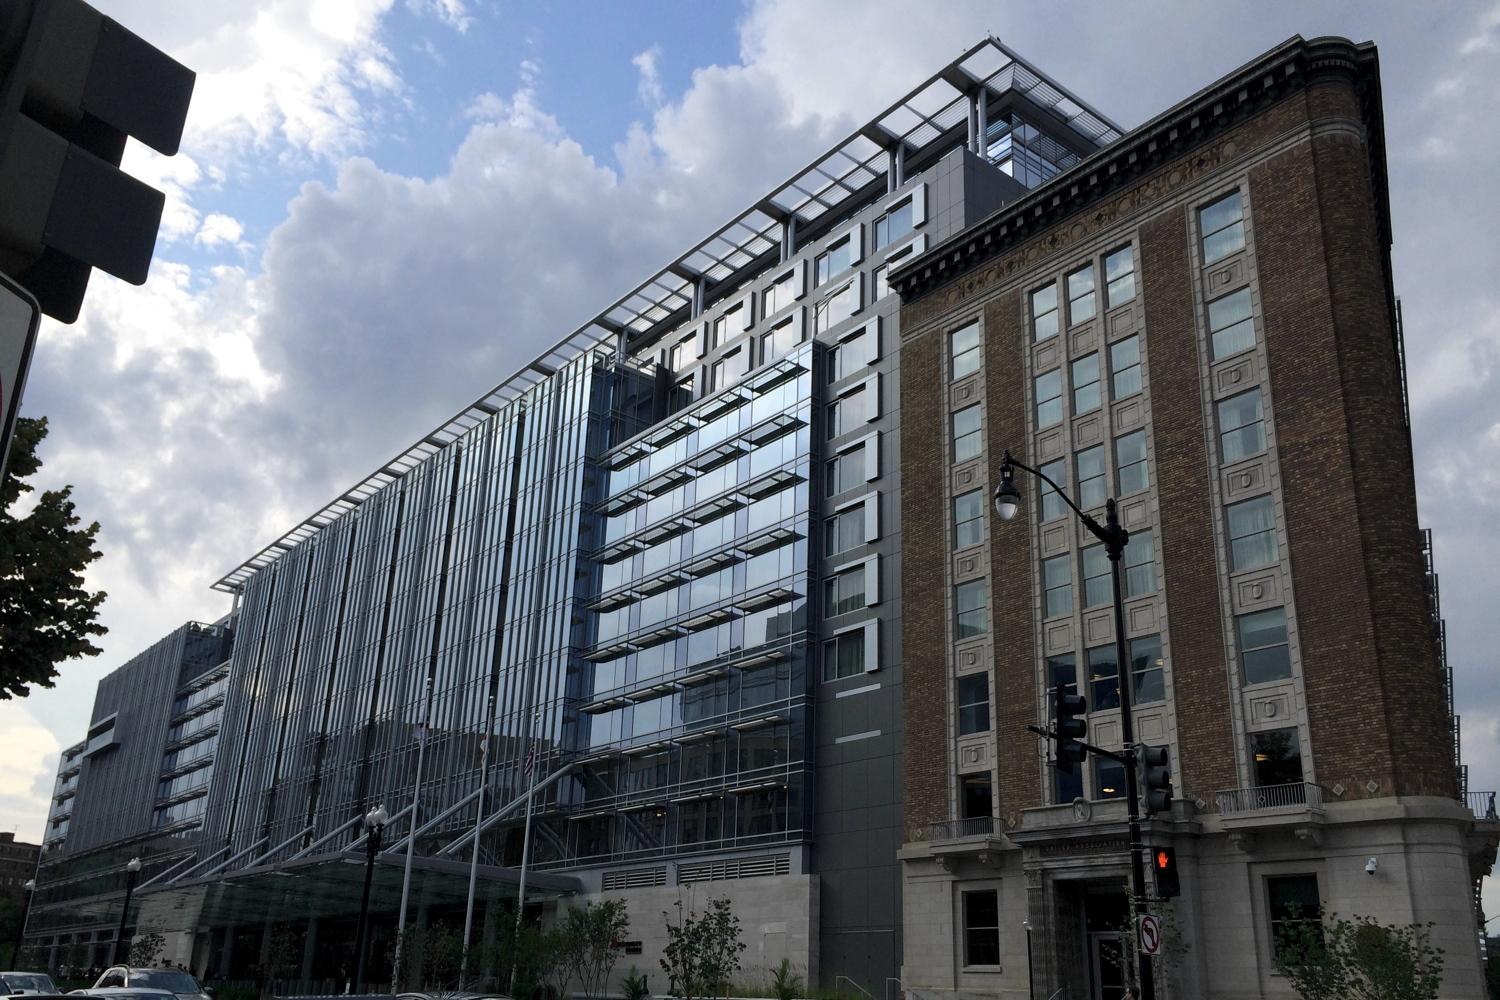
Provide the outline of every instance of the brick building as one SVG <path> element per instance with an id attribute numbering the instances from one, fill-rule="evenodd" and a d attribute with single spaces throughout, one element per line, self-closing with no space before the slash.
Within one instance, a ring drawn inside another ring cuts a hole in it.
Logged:
<path id="1" fill-rule="evenodd" d="M 25 898 L 25 883 L 33 879 L 41 849 L 40 845 L 17 841 L 13 831 L 0 832 L 0 898 L 8 898 L 19 903 Z"/>
<path id="2" fill-rule="evenodd" d="M 1015 996 L 1120 997 L 1118 930 L 1127 919 L 1124 776 L 1099 758 L 1065 776 L 1025 726 L 1046 722 L 1049 687 L 1066 684 L 1089 700 L 1090 740 L 1118 749 L 1120 717 L 1109 561 L 1062 503 L 1022 475 L 1023 513 L 1002 524 L 989 503 L 1003 449 L 1044 470 L 1101 521 L 1105 497 L 1116 497 L 1131 540 L 1121 565 L 1137 739 L 1169 746 L 1177 799 L 1170 814 L 1146 821 L 1146 843 L 1175 846 L 1184 888 L 1173 909 L 1184 939 L 1172 958 L 1173 996 L 1239 998 L 1293 995 L 1273 968 L 1276 927 L 1313 909 L 1434 925 L 1433 942 L 1447 951 L 1443 997 L 1480 997 L 1482 980 L 1474 898 L 1500 829 L 1471 811 L 1456 758 L 1450 682 L 1416 506 L 1398 313 L 1393 288 L 1378 61 L 1374 45 L 1295 37 L 906 264 L 890 280 L 903 297 L 901 356 L 905 721 L 904 980 L 909 990 Z"/>

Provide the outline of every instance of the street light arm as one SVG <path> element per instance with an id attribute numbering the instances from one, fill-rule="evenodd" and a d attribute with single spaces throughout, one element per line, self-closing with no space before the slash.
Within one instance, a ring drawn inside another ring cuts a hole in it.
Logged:
<path id="1" fill-rule="evenodd" d="M 1112 539 L 1108 531 L 1099 525 L 1097 521 L 1079 507 L 1058 484 L 1038 469 L 1031 467 L 1016 459 L 1006 449 L 1002 459 L 1002 468 L 1007 465 L 1023 470 L 1045 482 L 1068 506 L 1077 516 L 1094 536 L 1103 542 L 1109 543 Z"/>

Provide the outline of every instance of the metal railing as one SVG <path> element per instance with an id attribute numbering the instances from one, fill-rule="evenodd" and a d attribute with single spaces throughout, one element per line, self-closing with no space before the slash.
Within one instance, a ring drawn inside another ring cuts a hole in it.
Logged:
<path id="1" fill-rule="evenodd" d="M 1497 793 L 1491 791 L 1463 792 L 1462 800 L 1476 818 L 1493 820 L 1500 819 L 1500 804 L 1497 804 Z"/>
<path id="2" fill-rule="evenodd" d="M 984 816 L 938 822 L 929 825 L 927 839 L 933 841 L 957 839 L 990 835 L 994 833 L 994 816 Z"/>
<path id="3" fill-rule="evenodd" d="M 1266 809 L 1301 807 L 1321 809 L 1323 804 L 1323 788 L 1317 784 L 1306 782 L 1297 782 L 1283 785 L 1256 786 L 1218 791 L 1215 796 L 1219 814 L 1228 815 Z"/>
<path id="4" fill-rule="evenodd" d="M 843 975 L 838 975 L 835 979 L 835 991 L 843 995 L 848 995 L 839 990 L 839 983 L 846 983 L 861 995 L 866 1000 L 875 1000 L 874 996 L 867 990 L 861 986 L 850 977 Z"/>

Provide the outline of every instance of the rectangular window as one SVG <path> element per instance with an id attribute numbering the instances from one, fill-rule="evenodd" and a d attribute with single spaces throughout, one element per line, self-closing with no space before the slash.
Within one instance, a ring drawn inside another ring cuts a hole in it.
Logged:
<path id="1" fill-rule="evenodd" d="M 1260 389 L 1256 388 L 1221 401 L 1217 406 L 1221 461 L 1227 464 L 1258 454 L 1265 449 L 1264 421 Z"/>
<path id="2" fill-rule="evenodd" d="M 1112 308 L 1129 301 L 1135 297 L 1135 279 L 1133 267 L 1133 248 L 1128 245 L 1106 256 L 1104 260 L 1104 267 L 1106 282 L 1106 296 L 1107 306 Z"/>
<path id="3" fill-rule="evenodd" d="M 1231 568 L 1237 570 L 1275 563 L 1279 556 L 1273 502 L 1269 494 L 1227 506 L 1227 512 L 1231 551 Z"/>
<path id="4" fill-rule="evenodd" d="M 1245 244 L 1242 204 L 1239 191 L 1235 191 L 1200 210 L 1199 217 L 1204 261 L 1205 265 L 1213 263 L 1243 248 Z"/>
<path id="5" fill-rule="evenodd" d="M 1096 756 L 1094 760 L 1095 764 L 1095 786 L 1097 799 L 1112 799 L 1123 798 L 1127 793 L 1127 784 L 1123 765 L 1116 761 Z"/>
<path id="6" fill-rule="evenodd" d="M 1054 336 L 1058 333 L 1057 296 L 1056 285 L 1049 285 L 1032 293 L 1031 302 L 1035 342 L 1041 342 Z"/>
<path id="7" fill-rule="evenodd" d="M 1073 388 L 1073 412 L 1075 416 L 1098 408 L 1101 404 L 1100 373 L 1099 354 L 1093 353 L 1072 362 L 1071 373 Z"/>
<path id="8" fill-rule="evenodd" d="M 990 729 L 989 700 L 989 689 L 987 676 L 981 673 L 962 676 L 957 679 L 958 723 L 958 732 L 960 736 L 986 732 Z"/>
<path id="9" fill-rule="evenodd" d="M 1054 690 L 1059 686 L 1064 686 L 1069 694 L 1077 694 L 1077 682 L 1076 655 L 1070 652 L 1053 655 L 1047 658 L 1047 678 L 1049 691 Z"/>
<path id="10" fill-rule="evenodd" d="M 1035 377 L 1035 386 L 1038 429 L 1046 428 L 1061 422 L 1063 418 L 1062 387 L 1061 369 Z"/>
<path id="11" fill-rule="evenodd" d="M 1290 949 L 1294 954 L 1311 945 L 1322 945 L 1322 910 L 1316 874 L 1295 874 L 1266 877 L 1271 942 L 1278 958 Z"/>
<path id="12" fill-rule="evenodd" d="M 1110 365 L 1113 378 L 1113 398 L 1117 400 L 1141 391 L 1142 387 L 1139 342 L 1138 336 L 1132 336 L 1110 345 Z"/>
<path id="13" fill-rule="evenodd" d="M 981 361 L 981 347 L 978 323 L 972 323 L 950 334 L 950 346 L 951 378 L 956 380 L 978 371 Z"/>
<path id="14" fill-rule="evenodd" d="M 964 775 L 960 779 L 960 795 L 962 818 L 967 819 L 989 818 L 993 816 L 993 795 L 990 775 L 986 774 Z"/>
<path id="15" fill-rule="evenodd" d="M 865 671 L 865 640 L 863 630 L 857 630 L 834 636 L 823 643 L 823 677 L 826 682 L 860 674 Z"/>
<path id="16" fill-rule="evenodd" d="M 1149 476 L 1145 430 L 1139 430 L 1117 438 L 1115 444 L 1118 489 L 1121 497 L 1149 488 Z"/>
<path id="17" fill-rule="evenodd" d="M 851 612 L 866 606 L 866 567 L 861 565 L 833 575 L 825 579 L 825 617 L 833 617 Z"/>
<path id="18" fill-rule="evenodd" d="M 1122 588 L 1123 596 L 1128 599 L 1151 593 L 1157 590 L 1154 559 L 1154 539 L 1150 530 L 1131 532 L 1123 554 L 1123 569 Z"/>
<path id="19" fill-rule="evenodd" d="M 1129 649 L 1135 704 L 1145 704 L 1164 701 L 1164 673 L 1160 636 L 1153 635 L 1136 638 L 1129 641 Z"/>
<path id="20" fill-rule="evenodd" d="M 762 318 L 768 318 L 783 308 L 790 305 L 794 300 L 796 271 L 792 270 L 783 275 L 766 288 L 762 296 L 763 307 Z"/>
<path id="21" fill-rule="evenodd" d="M 827 424 L 827 436 L 831 439 L 853 430 L 866 422 L 866 388 L 862 385 L 857 389 L 848 393 L 826 406 Z"/>
<path id="22" fill-rule="evenodd" d="M 716 391 L 722 389 L 744 376 L 749 369 L 748 360 L 749 355 L 748 348 L 741 348 L 717 361 L 711 366 L 711 390 Z"/>
<path id="23" fill-rule="evenodd" d="M 1112 602 L 1112 586 L 1109 561 L 1105 548 L 1101 543 L 1083 548 L 1082 557 L 1084 588 L 1084 608 L 1093 607 Z M 1130 545 L 1134 545 L 1135 537 L 1131 536 Z"/>
<path id="24" fill-rule="evenodd" d="M 1094 711 L 1119 708 L 1118 663 L 1115 646 L 1111 644 L 1086 649 L 1086 663 L 1088 668 L 1090 693 L 1089 708 Z"/>
<path id="25" fill-rule="evenodd" d="M 1291 678 L 1292 673 L 1284 607 L 1237 616 L 1236 621 L 1244 683 L 1248 685 Z"/>
<path id="26" fill-rule="evenodd" d="M 962 892 L 965 943 L 964 958 L 965 966 L 996 966 L 1000 964 L 1000 944 L 998 891 L 990 890 Z"/>
<path id="27" fill-rule="evenodd" d="M 875 335 L 867 326 L 858 333 L 844 339 L 831 350 L 829 356 L 829 382 L 838 381 L 868 366 L 871 350 L 871 338 Z"/>
<path id="28" fill-rule="evenodd" d="M 958 496 L 954 500 L 955 549 L 961 549 L 982 542 L 984 534 L 984 492 L 977 490 Z"/>
<path id="29" fill-rule="evenodd" d="M 874 269 L 872 276 L 873 291 L 872 296 L 872 302 L 880 300 L 889 294 L 889 264 L 882 264 Z"/>
<path id="30" fill-rule="evenodd" d="M 669 351 L 667 366 L 675 373 L 680 373 L 692 365 L 694 358 L 694 349 L 696 345 L 696 336 L 690 336 L 673 345 Z"/>
<path id="31" fill-rule="evenodd" d="M 1050 618 L 1070 613 L 1073 608 L 1071 562 L 1070 556 L 1064 555 L 1043 560 L 1043 572 L 1045 617 Z"/>
<path id="32" fill-rule="evenodd" d="M 1255 345 L 1255 335 L 1251 305 L 1251 296 L 1248 287 L 1208 303 L 1209 326 L 1212 340 L 1212 354 L 1215 361 L 1222 359 L 1251 348 Z"/>
<path id="33" fill-rule="evenodd" d="M 859 309 L 859 289 L 858 282 L 850 282 L 820 301 L 814 308 L 814 332 L 823 332 L 857 313 Z"/>
<path id="34" fill-rule="evenodd" d="M 1078 452 L 1075 457 L 1078 483 L 1077 501 L 1082 508 L 1089 509 L 1103 505 L 1107 497 L 1107 487 L 1105 475 L 1105 459 L 1104 448 L 1101 444 Z"/>
<path id="35" fill-rule="evenodd" d="M 875 221 L 873 235 L 873 245 L 875 250 L 879 250 L 913 231 L 913 206 L 912 199 L 908 198 Z"/>
<path id="36" fill-rule="evenodd" d="M 791 351 L 801 340 L 798 324 L 789 318 L 760 337 L 761 359 L 763 364 L 783 356 Z"/>
<path id="37" fill-rule="evenodd" d="M 1067 275 L 1066 281 L 1069 304 L 1069 320 L 1071 326 L 1092 318 L 1095 314 L 1095 278 L 1092 264 L 1086 266 Z"/>
<path id="38" fill-rule="evenodd" d="M 987 587 L 985 582 L 981 580 L 969 582 L 955 586 L 956 631 L 959 640 L 984 634 L 988 629 L 986 604 L 987 600 Z"/>
<path id="39" fill-rule="evenodd" d="M 815 276 L 815 284 L 820 286 L 831 278 L 840 274 L 852 265 L 852 240 L 848 235 L 816 257 Z"/>
<path id="40" fill-rule="evenodd" d="M 833 496 L 858 487 L 866 481 L 866 463 L 865 448 L 857 447 L 850 451 L 832 458 L 826 463 L 827 477 L 827 496 Z"/>
<path id="41" fill-rule="evenodd" d="M 833 556 L 865 544 L 866 540 L 864 505 L 860 505 L 829 516 L 824 521 L 825 537 L 824 556 Z"/>
<path id="42" fill-rule="evenodd" d="M 1303 783 L 1304 777 L 1301 762 L 1299 731 L 1294 727 L 1253 733 L 1250 738 L 1256 786 L 1265 787 Z"/>
<path id="43" fill-rule="evenodd" d="M 716 348 L 726 343 L 730 336 L 729 313 L 713 319 L 710 338 L 710 348 Z"/>
<path id="44" fill-rule="evenodd" d="M 982 446 L 980 407 L 976 404 L 957 411 L 952 415 L 954 458 L 955 463 L 962 462 L 980 455 Z"/>
<path id="45" fill-rule="evenodd" d="M 1046 521 L 1064 516 L 1068 511 L 1066 504 L 1060 495 L 1043 481 L 1041 485 L 1041 519 Z M 1065 459 L 1059 459 L 1041 466 L 1038 470 L 1058 485 L 1060 489 L 1066 489 L 1068 484 L 1067 465 Z"/>

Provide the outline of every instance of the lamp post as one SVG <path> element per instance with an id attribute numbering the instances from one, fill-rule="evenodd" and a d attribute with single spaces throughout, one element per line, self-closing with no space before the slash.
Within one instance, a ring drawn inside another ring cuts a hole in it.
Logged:
<path id="1" fill-rule="evenodd" d="M 1124 616 L 1119 564 L 1130 535 L 1119 521 L 1115 499 L 1106 500 L 1106 518 L 1103 526 L 1081 509 L 1059 486 L 1043 473 L 1017 460 L 1006 450 L 1003 455 L 1000 469 L 1001 481 L 995 492 L 993 505 L 1001 521 L 1010 521 L 1020 508 L 1021 496 L 1014 482 L 1014 469 L 1021 469 L 1046 483 L 1070 508 L 1089 532 L 1103 543 L 1110 563 L 1114 609 L 1114 624 L 1121 723 L 1122 751 L 1119 756 L 1125 772 L 1132 902 L 1137 924 L 1147 912 L 1143 847 L 1139 814 L 1135 743 L 1131 710 L 1133 700 L 1124 630 Z M 1140 1000 L 1156 1000 L 1151 957 L 1137 946 Z"/>
<path id="2" fill-rule="evenodd" d="M 366 845 L 367 859 L 358 925 L 356 951 L 356 967 L 354 983 L 354 993 L 362 993 L 368 931 L 368 911 L 375 859 L 380 849 L 383 829 L 389 821 L 389 814 L 383 805 L 378 805 L 365 814 L 364 821 L 367 830 Z"/>
<path id="3" fill-rule="evenodd" d="M 1022 924 L 1026 937 L 1028 985 L 1028 1000 L 1035 1000 L 1034 978 L 1033 971 L 1032 932 L 1032 925 L 1028 917 L 1023 919 Z"/>
<path id="4" fill-rule="evenodd" d="M 19 957 L 23 944 L 23 940 L 36 886 L 35 879 L 30 879 L 23 884 L 25 896 L 21 918 L 17 926 L 17 930 L 10 959 L 13 968 L 20 969 L 21 965 Z"/>
<path id="5" fill-rule="evenodd" d="M 142 864 L 139 857 L 134 857 L 126 864 L 127 880 L 125 896 L 115 942 L 114 955 L 114 964 L 121 964 L 128 961 L 128 950 L 125 946 L 124 938 L 130 904 L 133 893 Z"/>

